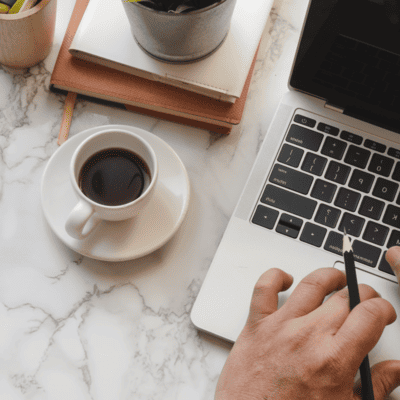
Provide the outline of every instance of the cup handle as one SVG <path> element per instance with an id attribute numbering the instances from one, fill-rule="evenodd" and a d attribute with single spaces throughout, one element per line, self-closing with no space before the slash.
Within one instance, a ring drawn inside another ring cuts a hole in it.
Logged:
<path id="1" fill-rule="evenodd" d="M 85 226 L 94 213 L 95 211 L 93 207 L 86 202 L 80 201 L 73 209 L 69 215 L 66 222 L 65 228 L 68 234 L 72 237 L 76 239 L 83 239 L 87 237 L 94 229 L 98 224 L 100 222 L 100 218 L 94 218 L 91 226 L 84 231 Z"/>

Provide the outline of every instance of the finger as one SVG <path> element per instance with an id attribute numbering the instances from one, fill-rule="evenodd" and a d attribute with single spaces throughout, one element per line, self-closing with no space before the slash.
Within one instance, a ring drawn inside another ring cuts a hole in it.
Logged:
<path id="1" fill-rule="evenodd" d="M 336 334 L 343 324 L 350 312 L 349 295 L 348 286 L 342 289 L 333 295 L 324 303 L 306 316 L 303 318 L 313 321 L 318 320 L 318 329 L 331 334 Z M 360 299 L 361 302 L 369 299 L 380 297 L 380 296 L 373 288 L 368 285 L 362 284 L 358 284 Z"/>
<path id="2" fill-rule="evenodd" d="M 285 272 L 277 268 L 272 268 L 261 275 L 256 284 L 253 292 L 248 320 L 248 323 L 254 323 L 276 311 L 278 306 L 278 293 L 286 290 L 293 284 L 293 277 Z"/>
<path id="3" fill-rule="evenodd" d="M 393 307 L 387 300 L 380 298 L 373 298 L 362 302 L 355 307 L 350 313 L 334 337 L 339 350 L 349 358 L 350 362 L 354 362 L 353 366 L 357 369 L 365 356 L 369 353 L 376 344 L 381 336 L 385 326 L 394 322 L 396 318 L 396 313 Z"/>
<path id="4" fill-rule="evenodd" d="M 389 394 L 397 387 L 400 386 L 400 361 L 396 360 L 389 360 L 378 363 L 371 368 L 371 376 L 374 395 L 375 400 L 381 400 L 386 399 Z M 361 383 L 360 378 L 355 384 L 353 389 L 356 400 L 362 400 Z"/>
<path id="5" fill-rule="evenodd" d="M 400 248 L 399 246 L 395 246 L 388 249 L 388 250 L 386 254 L 386 260 L 390 265 L 397 278 L 400 279 Z"/>
<path id="6" fill-rule="evenodd" d="M 280 309 L 280 313 L 284 314 L 287 318 L 295 318 L 306 315 L 314 310 L 321 305 L 325 297 L 332 292 L 343 288 L 346 284 L 346 277 L 344 273 L 334 268 L 322 268 L 314 271 L 301 280 L 288 299 Z"/>

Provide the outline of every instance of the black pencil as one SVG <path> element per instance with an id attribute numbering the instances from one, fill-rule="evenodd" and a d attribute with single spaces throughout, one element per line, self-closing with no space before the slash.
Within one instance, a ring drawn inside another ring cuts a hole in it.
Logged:
<path id="1" fill-rule="evenodd" d="M 359 293 L 353 253 L 349 237 L 348 237 L 344 231 L 343 242 L 343 251 L 347 282 L 349 293 L 350 310 L 360 303 Z M 362 391 L 362 400 L 374 400 L 373 388 L 370 370 L 369 360 L 367 355 L 362 362 L 360 366 L 360 371 Z"/>

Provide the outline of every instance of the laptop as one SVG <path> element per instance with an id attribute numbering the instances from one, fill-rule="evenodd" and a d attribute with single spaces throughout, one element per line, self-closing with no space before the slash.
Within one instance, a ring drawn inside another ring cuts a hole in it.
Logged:
<path id="1" fill-rule="evenodd" d="M 236 340 L 246 322 L 253 288 L 260 275 L 269 268 L 278 267 L 294 276 L 293 287 L 279 295 L 279 307 L 284 303 L 301 279 L 318 268 L 333 267 L 344 270 L 342 251 L 343 228 L 351 237 L 356 263 L 358 282 L 370 285 L 394 306 L 399 317 L 394 323 L 386 328 L 379 342 L 370 354 L 370 365 L 386 359 L 400 359 L 400 295 L 396 278 L 385 260 L 385 253 L 389 247 L 400 244 L 400 10 L 396 1 L 376 0 L 310 0 L 289 81 L 289 91 L 283 96 L 266 135 L 241 196 L 225 232 L 191 312 L 192 321 L 197 328 L 232 342 Z M 400 400 L 398 388 L 391 397 Z"/>

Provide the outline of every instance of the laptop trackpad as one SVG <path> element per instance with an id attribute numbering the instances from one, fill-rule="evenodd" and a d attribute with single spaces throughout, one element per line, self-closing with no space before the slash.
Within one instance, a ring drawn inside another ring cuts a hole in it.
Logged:
<path id="1" fill-rule="evenodd" d="M 394 306 L 399 317 L 400 317 L 400 296 L 399 285 L 396 283 L 383 278 L 380 278 L 376 276 L 359 269 L 356 269 L 357 279 L 358 283 L 367 284 L 376 290 L 381 296 L 383 298 L 387 300 Z M 336 261 L 333 266 L 333 267 L 338 269 L 345 273 L 345 268 L 344 263 L 340 261 Z"/>

